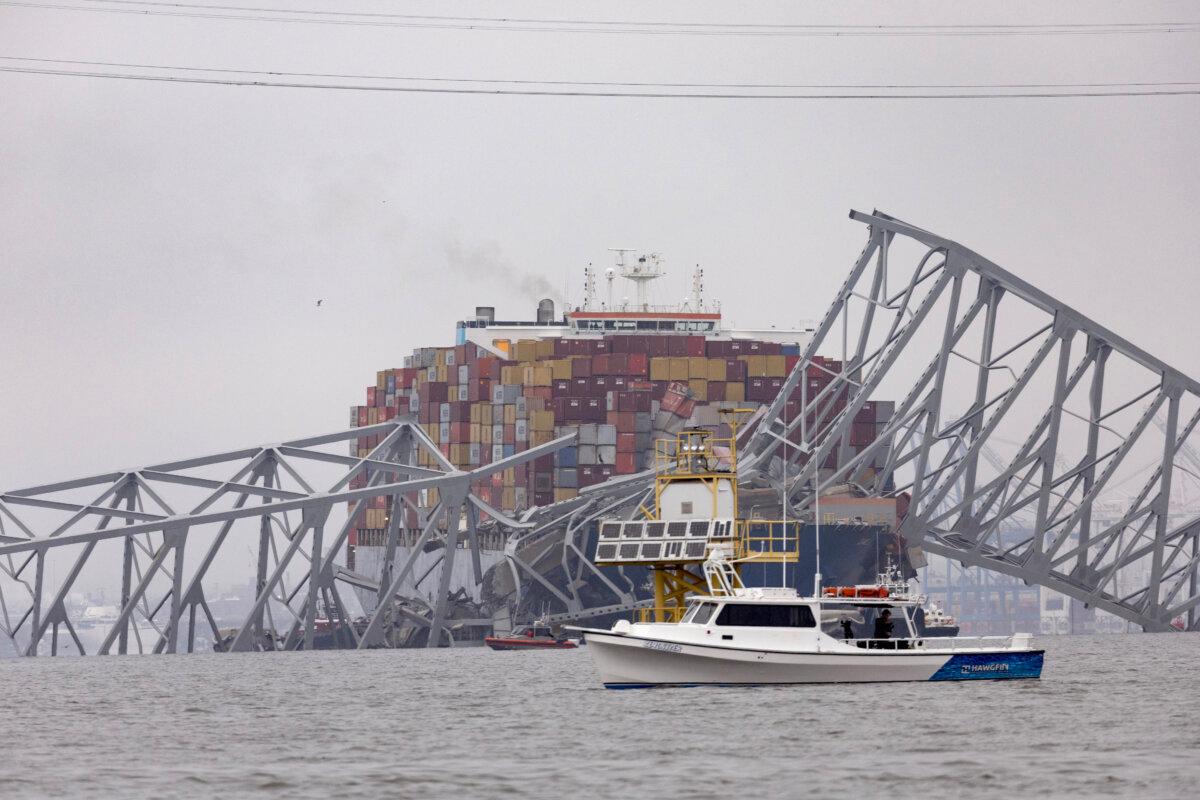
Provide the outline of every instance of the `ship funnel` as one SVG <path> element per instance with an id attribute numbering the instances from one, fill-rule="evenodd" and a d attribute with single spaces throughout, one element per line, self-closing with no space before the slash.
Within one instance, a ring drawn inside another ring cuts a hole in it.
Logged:
<path id="1" fill-rule="evenodd" d="M 475 310 L 475 315 L 477 321 L 489 324 L 494 323 L 495 311 L 494 307 L 482 306 L 478 306 Z"/>
<path id="2" fill-rule="evenodd" d="M 538 305 L 536 318 L 538 325 L 547 325 L 554 323 L 555 313 L 555 305 L 552 299 L 547 298 L 541 300 Z"/>

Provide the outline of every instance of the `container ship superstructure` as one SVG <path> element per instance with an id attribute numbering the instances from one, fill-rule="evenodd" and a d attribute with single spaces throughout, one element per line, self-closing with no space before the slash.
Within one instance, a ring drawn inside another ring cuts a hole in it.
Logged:
<path id="1" fill-rule="evenodd" d="M 730 435 L 722 411 L 763 407 L 775 399 L 812 335 L 812 327 L 744 329 L 724 326 L 720 305 L 704 300 L 703 272 L 697 267 L 688 299 L 675 306 L 652 305 L 648 299 L 650 283 L 663 275 L 658 256 L 642 256 L 627 264 L 622 251 L 617 268 L 607 270 L 607 301 L 599 301 L 595 271 L 585 270 L 584 301 L 559 316 L 551 299 L 539 302 L 534 321 L 497 321 L 493 307 L 479 306 L 472 318 L 458 322 L 454 346 L 416 348 L 400 367 L 378 371 L 375 384 L 366 388 L 366 404 L 351 408 L 351 426 L 364 426 L 412 413 L 454 467 L 466 469 L 493 462 L 573 431 L 579 434 L 575 445 L 493 476 L 490 483 L 473 487 L 478 497 L 511 516 L 575 498 L 581 489 L 654 467 L 654 441 L 690 426 Z M 874 575 L 887 552 L 903 560 L 903 550 L 892 540 L 897 518 L 896 501 L 859 498 L 848 487 L 842 494 L 822 499 L 823 543 L 829 576 L 850 584 Z M 370 577 L 381 574 L 389 511 L 382 496 L 355 523 L 346 557 L 348 569 Z M 856 416 L 848 445 L 855 454 L 873 441 L 892 413 L 892 403 L 870 402 Z M 484 600 L 468 559 L 455 559 L 451 585 L 461 600 L 478 604 Z M 433 581 L 421 581 L 438 562 L 437 552 L 422 554 L 401 594 L 429 599 Z M 753 489 L 742 493 L 746 516 L 778 512 L 778 493 Z M 806 377 L 808 397 L 816 396 L 840 369 L 840 362 L 822 358 Z M 496 527 L 482 537 L 482 568 L 486 571 L 504 558 L 505 537 Z M 404 559 L 418 528 L 417 511 L 409 510 L 397 559 Z M 614 301 L 613 284 L 618 276 L 633 283 L 635 299 Z M 378 443 L 375 436 L 352 441 L 353 454 L 363 457 Z M 800 413 L 799 386 L 786 403 L 790 418 Z M 374 608 L 374 592 L 359 592 L 364 608 Z M 757 574 L 764 581 L 779 581 L 765 564 Z M 435 466 L 423 452 L 420 465 Z"/>

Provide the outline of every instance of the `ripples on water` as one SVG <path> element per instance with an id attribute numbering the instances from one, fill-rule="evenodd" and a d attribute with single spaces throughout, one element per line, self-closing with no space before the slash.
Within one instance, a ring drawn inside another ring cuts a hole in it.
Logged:
<path id="1" fill-rule="evenodd" d="M 1200 696 L 1196 666 L 1200 635 L 1043 637 L 1048 657 L 1042 681 L 608 691 L 600 688 L 586 650 L 498 654 L 484 649 L 0 660 L 3 733 L 0 799 L 49 796 L 145 798 L 231 796 L 419 798 L 524 797 L 834 797 L 1196 797 L 1200 770 Z"/>

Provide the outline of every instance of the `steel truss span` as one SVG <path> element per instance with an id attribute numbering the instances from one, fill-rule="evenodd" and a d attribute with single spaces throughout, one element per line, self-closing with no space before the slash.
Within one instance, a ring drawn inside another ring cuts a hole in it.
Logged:
<path id="1" fill-rule="evenodd" d="M 319 605 L 330 611 L 357 648 L 388 645 L 386 631 L 396 607 L 391 601 L 425 549 L 443 548 L 436 594 L 422 613 L 400 609 L 407 619 L 428 629 L 428 646 L 454 641 L 447 615 L 454 558 L 470 558 L 476 582 L 482 581 L 478 539 L 480 511 L 515 529 L 523 527 L 471 493 L 471 484 L 572 443 L 574 436 L 563 437 L 469 472 L 456 470 L 414 420 L 406 417 L 368 427 L 0 493 L 0 631 L 17 653 L 33 656 L 44 650 L 56 655 L 68 636 L 76 652 L 89 653 L 79 635 L 83 621 L 68 614 L 66 601 L 84 571 L 110 579 L 119 598 L 115 620 L 106 620 L 95 654 L 194 651 L 199 628 L 222 640 L 205 590 L 216 578 L 215 561 L 253 557 L 256 567 L 253 605 L 228 643 L 229 651 L 313 648 Z M 383 497 L 389 509 L 388 555 L 396 554 L 403 518 L 410 509 L 419 521 L 408 559 L 373 582 L 334 564 L 356 520 L 373 499 Z M 376 586 L 380 603 L 357 629 L 347 620 L 339 584 Z M 376 435 L 380 443 L 362 458 L 330 452 L 327 446 Z M 314 489 L 314 467 L 338 475 L 326 490 Z M 330 515 L 340 503 L 348 508 L 344 525 L 329 526 Z M 418 451 L 429 453 L 438 469 L 416 466 Z M 224 478 L 203 477 L 196 472 L 217 470 Z M 84 491 L 88 499 L 63 499 Z M 177 498 L 183 492 L 191 494 L 184 506 Z M 365 487 L 349 488 L 358 477 Z"/>
<path id="2" fill-rule="evenodd" d="M 868 496 L 912 496 L 901 530 L 919 562 L 922 550 L 1050 588 L 1157 632 L 1177 627 L 1200 630 L 1198 575 L 1200 560 L 1200 517 L 1185 510 L 1200 484 L 1193 462 L 1200 411 L 1200 383 L 964 246 L 881 213 L 851 212 L 851 218 L 869 226 L 866 244 L 781 393 L 752 433 L 743 458 L 747 478 L 778 486 L 785 479 L 796 513 L 814 512 L 814 491 L 851 483 Z M 894 413 L 878 426 L 871 444 L 857 431 L 869 403 L 895 397 Z M 807 392 L 806 374 L 823 369 L 818 354 L 843 358 L 844 366 L 815 397 Z M 807 413 L 786 416 L 785 398 L 794 393 Z M 839 455 L 837 469 L 821 469 L 833 453 Z"/>
<path id="3" fill-rule="evenodd" d="M 817 514 L 816 491 L 849 484 L 866 496 L 911 496 L 901 529 L 917 566 L 924 551 L 1045 586 L 1152 630 L 1200 629 L 1200 517 L 1185 510 L 1200 494 L 1200 459 L 1194 451 L 1200 414 L 1200 384 L 969 249 L 880 213 L 850 213 L 868 229 L 867 242 L 777 399 L 743 430 L 739 482 L 787 489 L 793 515 Z M 199 632 L 222 639 L 210 604 L 219 564 L 254 562 L 254 601 L 227 643 L 230 650 L 313 648 L 320 607 L 346 624 L 342 590 L 349 586 L 372 592 L 378 601 L 363 625 L 341 625 L 354 648 L 388 646 L 397 616 L 425 630 L 427 647 L 453 643 L 456 626 L 501 621 L 450 619 L 454 560 L 468 558 L 474 584 L 520 609 L 523 597 L 551 598 L 553 622 L 636 609 L 647 602 L 622 572 L 597 569 L 588 553 L 588 535 L 598 519 L 639 517 L 653 491 L 653 473 L 641 473 L 588 488 L 577 498 L 510 519 L 473 494 L 471 484 L 572 443 L 567 436 L 466 473 L 455 469 L 410 416 L 368 427 L 0 493 L 0 639 L 22 654 L 58 653 L 66 636 L 80 653 L 192 652 Z M 382 575 L 361 576 L 335 563 L 360 513 L 380 497 L 388 512 Z M 81 575 L 102 576 L 118 599 L 114 619 L 104 621 L 95 647 L 85 648 L 67 602 Z M 505 562 L 485 576 L 481 567 L 481 512 L 505 535 Z M 404 598 L 399 590 L 415 574 L 420 554 L 441 548 L 439 564 L 425 569 L 431 598 Z M 379 444 L 362 459 L 328 449 L 365 436 L 379 436 Z M 818 356 L 840 358 L 843 365 L 819 391 L 808 392 L 809 373 L 830 368 Z M 894 398 L 895 410 L 865 435 L 861 411 Z M 787 413 L 791 396 L 806 413 Z M 331 521 L 345 504 L 345 523 Z"/>

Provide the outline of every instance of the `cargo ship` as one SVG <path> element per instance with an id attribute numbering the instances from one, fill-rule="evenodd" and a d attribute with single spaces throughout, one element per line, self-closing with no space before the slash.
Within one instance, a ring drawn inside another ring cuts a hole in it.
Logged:
<path id="1" fill-rule="evenodd" d="M 497 475 L 472 491 L 495 509 L 511 516 L 575 499 L 581 489 L 653 468 L 654 442 L 687 427 L 704 427 L 723 437 L 730 434 L 722 412 L 761 407 L 774 401 L 812 336 L 813 328 L 732 328 L 724 325 L 720 304 L 705 300 L 702 269 L 695 270 L 688 299 L 672 307 L 650 303 L 650 287 L 663 274 L 659 257 L 647 254 L 628 261 L 622 250 L 615 268 L 606 271 L 607 299 L 601 301 L 594 269 L 585 269 L 583 301 L 559 315 L 551 298 L 539 301 L 533 320 L 497 320 L 493 306 L 476 306 L 474 315 L 457 323 L 454 345 L 417 348 L 397 367 L 378 371 L 363 404 L 350 408 L 351 426 L 366 426 L 411 413 L 448 461 L 461 470 L 485 465 L 575 431 L 577 444 Z M 828 579 L 851 584 L 871 578 L 888 552 L 907 569 L 904 550 L 896 536 L 896 501 L 854 497 L 853 480 L 838 494 L 822 499 L 822 526 L 827 564 L 843 566 Z M 383 566 L 389 512 L 382 496 L 354 522 L 347 552 L 347 569 L 376 578 Z M 891 415 L 893 403 L 870 402 L 856 415 L 845 455 L 871 444 Z M 400 594 L 431 601 L 440 552 L 423 552 Z M 453 559 L 451 587 L 475 604 L 497 604 L 477 579 L 471 559 Z M 481 568 L 487 572 L 503 561 L 506 536 L 498 526 L 485 527 L 480 544 Z M 743 494 L 744 516 L 778 515 L 779 499 L 773 491 L 748 489 Z M 842 368 L 834 359 L 816 359 L 806 376 L 808 396 L 816 396 Z M 406 559 L 419 531 L 418 510 L 409 508 L 402 522 L 397 560 Z M 554 597 L 536 585 L 522 597 L 531 610 L 554 602 Z M 378 437 L 365 436 L 351 442 L 351 454 L 363 458 L 378 442 Z M 614 297 L 617 278 L 630 282 L 634 299 Z M 785 403 L 790 417 L 800 414 L 800 386 Z M 766 569 L 748 578 L 777 584 L 781 576 Z M 624 580 L 639 588 L 646 577 L 625 567 Z M 787 581 L 812 580 L 803 561 Z M 368 612 L 376 602 L 373 592 L 360 589 L 359 598 Z M 811 537 L 810 526 L 797 519 L 796 537 Z M 418 465 L 433 467 L 432 457 L 421 452 Z M 836 466 L 837 452 L 825 466 Z"/>

